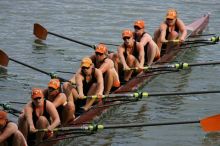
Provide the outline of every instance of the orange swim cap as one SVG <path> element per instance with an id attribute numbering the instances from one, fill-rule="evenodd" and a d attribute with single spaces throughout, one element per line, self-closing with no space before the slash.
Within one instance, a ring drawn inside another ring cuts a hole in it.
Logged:
<path id="1" fill-rule="evenodd" d="M 32 94 L 31 95 L 32 99 L 34 99 L 38 97 L 39 97 L 43 98 L 44 96 L 44 95 L 41 89 L 39 88 L 33 88 L 32 90 Z"/>
<path id="2" fill-rule="evenodd" d="M 103 44 L 102 45 L 101 43 L 97 45 L 95 51 L 96 52 L 102 53 L 105 54 L 108 52 L 108 48 Z"/>
<path id="3" fill-rule="evenodd" d="M 90 67 L 92 64 L 92 60 L 88 57 L 86 57 L 82 59 L 81 63 L 81 67 Z"/>
<path id="4" fill-rule="evenodd" d="M 48 87 L 55 88 L 53 89 L 58 89 L 60 87 L 60 83 L 59 79 L 51 79 L 49 83 L 48 82 Z"/>
<path id="5" fill-rule="evenodd" d="M 145 24 L 143 20 L 138 20 L 134 22 L 134 26 L 136 26 L 142 29 L 145 27 Z"/>
<path id="6" fill-rule="evenodd" d="M 127 37 L 133 37 L 133 33 L 130 29 L 127 29 L 123 30 L 122 34 L 122 38 Z"/>
<path id="7" fill-rule="evenodd" d="M 177 11 L 174 9 L 168 9 L 166 17 L 168 19 L 176 19 L 177 17 Z"/>
<path id="8" fill-rule="evenodd" d="M 3 124 L 4 126 L 8 118 L 7 117 L 7 113 L 6 112 L 1 110 L 0 113 L 0 123 L 1 127 Z"/>

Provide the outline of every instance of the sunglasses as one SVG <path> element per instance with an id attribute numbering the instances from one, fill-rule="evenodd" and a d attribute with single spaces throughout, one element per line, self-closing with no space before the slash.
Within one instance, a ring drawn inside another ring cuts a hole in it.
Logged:
<path id="1" fill-rule="evenodd" d="M 129 41 L 130 37 L 123 37 L 123 39 L 124 41 L 128 39 Z"/>
<path id="2" fill-rule="evenodd" d="M 81 67 L 83 71 L 84 70 L 86 69 L 87 70 L 91 67 L 83 67 L 85 66 Z"/>
<path id="3" fill-rule="evenodd" d="M 165 20 L 170 21 L 175 20 L 173 19 L 168 18 Z"/>
<path id="4" fill-rule="evenodd" d="M 96 52 L 94 53 L 98 56 L 102 56 L 103 54 L 104 53 Z"/>
<path id="5" fill-rule="evenodd" d="M 34 98 L 35 101 L 40 100 L 43 98 L 41 97 L 38 97 Z"/>
<path id="6" fill-rule="evenodd" d="M 55 91 L 53 90 L 57 90 L 51 87 L 49 87 L 48 90 L 50 92 Z"/>
<path id="7" fill-rule="evenodd" d="M 138 30 L 142 29 L 140 27 L 136 26 L 134 26 L 134 29 Z"/>

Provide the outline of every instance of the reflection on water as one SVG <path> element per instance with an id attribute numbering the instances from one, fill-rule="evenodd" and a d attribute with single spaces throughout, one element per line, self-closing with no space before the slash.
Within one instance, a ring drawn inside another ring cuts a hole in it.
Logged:
<path id="1" fill-rule="evenodd" d="M 211 132 L 213 133 L 209 133 L 204 136 L 203 143 L 204 146 L 219 146 L 220 142 L 220 133 L 218 132 Z"/>

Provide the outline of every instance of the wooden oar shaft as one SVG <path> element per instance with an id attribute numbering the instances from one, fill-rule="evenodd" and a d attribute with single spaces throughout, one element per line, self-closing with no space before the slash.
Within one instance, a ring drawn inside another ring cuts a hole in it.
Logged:
<path id="1" fill-rule="evenodd" d="M 88 44 L 83 42 L 72 39 L 58 34 L 51 32 L 48 31 L 49 34 L 62 38 L 76 43 L 89 47 L 95 49 L 95 46 L 93 45 Z"/>

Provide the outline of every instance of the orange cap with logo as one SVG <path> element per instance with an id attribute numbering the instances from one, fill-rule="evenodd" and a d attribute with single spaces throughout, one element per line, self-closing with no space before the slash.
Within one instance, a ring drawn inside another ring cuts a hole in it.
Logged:
<path id="1" fill-rule="evenodd" d="M 127 29 L 123 30 L 122 34 L 122 38 L 127 37 L 133 37 L 133 33 L 130 29 Z"/>
<path id="2" fill-rule="evenodd" d="M 145 24 L 143 20 L 138 20 L 134 22 L 134 26 L 136 26 L 142 29 L 144 28 Z"/>
<path id="3" fill-rule="evenodd" d="M 108 52 L 108 48 L 103 44 L 102 45 L 101 43 L 97 45 L 95 51 L 96 52 L 103 53 L 103 54 Z"/>
<path id="4" fill-rule="evenodd" d="M 7 117 L 7 113 L 6 112 L 1 110 L 0 113 L 0 125 L 4 125 L 6 122 L 8 118 Z"/>
<path id="5" fill-rule="evenodd" d="M 48 87 L 55 88 L 53 89 L 58 89 L 60 87 L 60 83 L 59 79 L 51 79 L 49 83 L 48 82 Z"/>
<path id="6" fill-rule="evenodd" d="M 81 63 L 81 67 L 90 67 L 92 64 L 92 60 L 88 57 L 86 57 L 82 59 Z"/>
<path id="7" fill-rule="evenodd" d="M 44 95 L 41 89 L 39 88 L 33 88 L 32 90 L 32 94 L 31 95 L 32 99 L 34 99 L 38 97 L 39 97 L 43 98 L 44 96 Z"/>
<path id="8" fill-rule="evenodd" d="M 177 17 L 177 11 L 174 9 L 168 9 L 166 17 L 168 19 L 176 19 Z"/>

